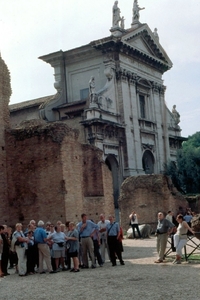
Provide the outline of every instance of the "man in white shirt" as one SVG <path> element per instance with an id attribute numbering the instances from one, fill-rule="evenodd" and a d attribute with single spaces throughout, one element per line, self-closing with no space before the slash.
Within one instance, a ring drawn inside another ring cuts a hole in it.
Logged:
<path id="1" fill-rule="evenodd" d="M 107 239 L 107 235 L 106 226 L 111 222 L 108 220 L 106 220 L 104 214 L 100 214 L 100 221 L 98 223 L 99 230 L 100 236 L 100 246 L 101 256 L 104 264 L 105 260 L 105 248 L 107 248 L 108 256 L 110 259 L 109 248 L 108 250 Z"/>

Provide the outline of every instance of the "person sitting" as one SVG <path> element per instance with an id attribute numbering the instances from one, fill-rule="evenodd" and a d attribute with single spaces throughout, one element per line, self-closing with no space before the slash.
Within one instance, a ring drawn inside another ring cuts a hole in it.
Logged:
<path id="1" fill-rule="evenodd" d="M 176 258 L 173 263 L 176 264 L 181 264 L 182 250 L 185 245 L 186 245 L 187 241 L 187 234 L 188 230 L 193 234 L 195 233 L 189 226 L 186 221 L 184 221 L 183 215 L 179 214 L 176 219 L 179 224 L 177 229 L 177 233 L 174 236 L 174 245 L 176 248 Z"/>

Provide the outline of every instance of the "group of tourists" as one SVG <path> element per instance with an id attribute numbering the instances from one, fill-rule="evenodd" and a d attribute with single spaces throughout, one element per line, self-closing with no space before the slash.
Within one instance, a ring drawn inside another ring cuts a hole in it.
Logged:
<path id="1" fill-rule="evenodd" d="M 16 223 L 15 230 L 12 234 L 12 229 L 6 225 L 0 225 L 0 277 L 10 275 L 8 272 L 8 262 L 9 260 L 11 269 L 15 264 L 16 272 L 21 276 L 31 275 L 37 273 L 44 274 L 44 261 L 46 266 L 47 271 L 51 274 L 63 271 L 79 272 L 80 268 L 85 269 L 91 267 L 93 270 L 98 265 L 102 267 L 106 259 L 106 250 L 109 259 L 113 266 L 117 266 L 117 258 L 122 266 L 124 263 L 122 258 L 123 246 L 122 242 L 123 236 L 123 232 L 118 222 L 114 222 L 114 218 L 111 214 L 106 221 L 104 213 L 100 215 L 100 219 L 97 224 L 88 218 L 84 212 L 81 216 L 81 221 L 77 225 L 73 222 L 67 222 L 64 224 L 59 220 L 55 225 L 50 222 L 45 223 L 41 220 L 36 224 L 35 220 L 30 221 L 26 229 L 23 230 L 21 223 Z M 187 242 L 187 238 L 188 230 L 191 234 L 195 234 L 190 225 L 192 214 L 188 209 L 184 215 L 179 212 L 175 219 L 172 211 L 168 211 L 166 217 L 163 212 L 158 212 L 158 222 L 156 231 L 158 259 L 154 263 L 162 263 L 165 258 L 166 247 L 169 235 L 171 235 L 171 243 L 176 252 L 176 257 L 173 264 L 181 264 L 182 250 Z M 139 227 L 137 211 L 133 211 L 129 216 L 130 221 L 129 225 L 133 228 L 133 238 L 136 238 L 137 231 L 137 238 L 141 239 L 142 237 Z M 91 266 L 89 266 L 89 260 L 91 260 Z M 71 268 L 71 260 L 74 264 Z"/>
<path id="2" fill-rule="evenodd" d="M 32 275 L 36 273 L 45 274 L 44 263 L 45 261 L 45 267 L 50 274 L 56 273 L 60 271 L 80 272 L 80 268 L 85 269 L 89 268 L 89 260 L 91 260 L 91 269 L 96 268 L 97 264 L 102 267 L 105 261 L 106 251 L 113 267 L 117 265 L 116 261 L 118 257 L 121 266 L 125 264 L 122 258 L 123 245 L 122 247 L 123 232 L 118 223 L 114 222 L 114 218 L 111 214 L 106 221 L 104 214 L 100 214 L 100 220 L 97 224 L 91 220 L 88 219 L 86 214 L 81 214 L 81 221 L 77 225 L 73 222 L 67 222 L 64 224 L 59 220 L 55 225 L 50 222 L 45 223 L 41 220 L 36 224 L 35 220 L 31 220 L 27 227 L 24 231 L 21 223 L 17 223 L 13 234 L 9 232 L 6 225 L 0 225 L 0 277 L 9 275 L 8 270 L 8 260 L 10 260 L 10 269 L 15 265 L 16 269 L 16 273 L 20 276 Z M 73 267 L 71 267 L 71 260 L 73 263 Z M 15 258 L 11 259 L 13 255 Z"/>

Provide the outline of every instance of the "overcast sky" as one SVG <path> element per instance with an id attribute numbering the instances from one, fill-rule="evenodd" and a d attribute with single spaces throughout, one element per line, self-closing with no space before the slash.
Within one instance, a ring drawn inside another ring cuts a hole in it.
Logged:
<path id="1" fill-rule="evenodd" d="M 40 56 L 61 50 L 65 51 L 88 43 L 94 40 L 109 36 L 112 23 L 112 7 L 115 0 L 0 0 L 0 49 L 2 57 L 10 69 L 12 90 L 11 104 L 54 94 L 56 92 L 53 86 L 54 81 L 53 68 L 37 58 Z M 157 26 L 161 44 L 174 64 L 173 68 L 164 75 L 164 83 L 167 87 L 166 94 L 166 102 L 169 109 L 175 104 L 181 116 L 182 137 L 191 135 L 200 130 L 199 120 L 200 116 L 200 0 L 138 0 L 139 7 L 146 7 L 140 14 L 140 22 L 148 24 L 152 31 Z M 133 0 L 119 0 L 119 7 L 121 11 L 121 16 L 125 16 L 125 28 L 131 28 Z"/>

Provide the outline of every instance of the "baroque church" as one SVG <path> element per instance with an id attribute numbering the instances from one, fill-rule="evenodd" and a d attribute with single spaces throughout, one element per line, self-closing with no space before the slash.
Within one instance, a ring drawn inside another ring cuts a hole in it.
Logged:
<path id="1" fill-rule="evenodd" d="M 58 91 L 55 95 L 11 105 L 10 106 L 11 125 L 13 129 L 18 126 L 20 122 L 33 119 L 41 119 L 48 123 L 59 121 L 65 122 L 70 127 L 79 131 L 79 142 L 92 145 L 102 150 L 103 159 L 112 173 L 114 202 L 117 210 L 120 185 L 124 179 L 130 176 L 145 174 L 163 174 L 164 166 L 169 160 L 176 161 L 176 152 L 184 139 L 181 135 L 181 130 L 179 126 L 180 117 L 174 105 L 172 113 L 165 104 L 165 92 L 166 88 L 163 84 L 162 75 L 172 68 L 172 62 L 159 42 L 159 37 L 156 28 L 153 32 L 147 24 L 140 23 L 140 8 L 137 0 L 134 0 L 132 14 L 132 23 L 130 28 L 126 29 L 118 5 L 118 0 L 114 4 L 112 10 L 112 25 L 108 36 L 77 48 L 65 51 L 60 51 L 44 55 L 38 58 L 52 66 L 55 78 L 54 88 Z"/>

